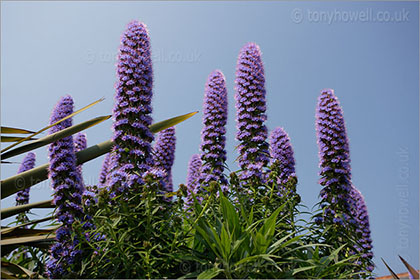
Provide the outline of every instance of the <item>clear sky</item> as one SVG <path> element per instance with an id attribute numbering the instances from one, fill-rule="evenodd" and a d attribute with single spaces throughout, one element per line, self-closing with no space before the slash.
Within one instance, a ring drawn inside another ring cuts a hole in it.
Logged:
<path id="1" fill-rule="evenodd" d="M 227 149 L 229 168 L 237 170 L 235 144 L 234 76 L 238 51 L 246 42 L 255 42 L 261 46 L 265 65 L 269 130 L 281 125 L 289 133 L 295 152 L 299 182 L 298 190 L 307 206 L 312 207 L 318 200 L 318 158 L 314 122 L 317 97 L 323 88 L 333 88 L 342 105 L 349 135 L 354 183 L 364 194 L 369 211 L 377 272 L 380 276 L 388 273 L 380 260 L 381 256 L 398 272 L 406 271 L 397 257 L 398 253 L 417 267 L 419 262 L 419 8 L 418 2 L 244 2 L 7 2 L 1 1 L 1 124 L 36 130 L 48 124 L 51 110 L 61 95 L 72 94 L 76 108 L 80 108 L 103 96 L 107 100 L 73 118 L 75 123 L 101 115 L 111 114 L 115 79 L 115 60 L 121 34 L 129 20 L 137 19 L 147 24 L 151 38 L 154 67 L 154 119 L 158 121 L 181 114 L 202 109 L 202 102 L 207 75 L 214 69 L 221 69 L 226 76 L 229 98 L 229 112 Z M 177 148 L 173 176 L 175 185 L 185 181 L 187 164 L 191 155 L 199 151 L 202 112 L 177 127 Z M 89 145 L 105 141 L 111 137 L 111 120 L 86 131 Z M 84 177 L 87 184 L 96 184 L 103 156 L 84 165 Z M 47 181 L 31 189 L 31 202 L 48 199 L 52 192 Z M 1 167 L 1 179 L 14 175 L 18 168 L 18 163 Z M 36 150 L 38 166 L 47 162 L 46 147 Z M 2 200 L 2 207 L 12 206 L 14 197 Z M 11 159 L 19 163 L 24 155 Z M 46 211 L 33 211 L 42 216 Z"/>

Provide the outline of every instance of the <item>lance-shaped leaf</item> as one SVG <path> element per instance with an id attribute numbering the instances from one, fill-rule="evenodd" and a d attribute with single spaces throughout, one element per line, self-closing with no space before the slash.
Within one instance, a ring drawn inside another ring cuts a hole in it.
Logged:
<path id="1" fill-rule="evenodd" d="M 21 143 L 27 139 L 31 138 L 36 135 L 37 135 L 50 128 L 60 123 L 65 120 L 70 118 L 79 113 L 91 107 L 104 100 L 104 98 L 102 98 L 98 100 L 78 110 L 73 113 L 54 123 L 45 127 L 38 131 L 34 133 L 33 133 L 26 138 L 23 139 L 9 146 L 2 150 L 1 149 L 1 153 L 3 153 Z"/>
<path id="2" fill-rule="evenodd" d="M 11 136 L 0 136 L 1 140 L 1 142 L 14 142 L 19 141 L 23 139 L 23 141 L 37 140 L 37 138 L 33 138 L 27 139 L 25 137 Z"/>
<path id="3" fill-rule="evenodd" d="M 52 204 L 52 200 L 47 200 L 43 201 L 27 204 L 16 206 L 1 209 L 1 215 L 2 219 L 4 219 L 20 213 L 25 212 L 31 209 L 36 208 L 52 208 L 56 207 Z"/>
<path id="4" fill-rule="evenodd" d="M 8 227 L 4 228 L 1 229 L 1 234 L 8 234 L 12 232 L 17 229 L 22 228 L 26 228 L 30 225 L 31 225 L 43 222 L 50 220 L 54 218 L 53 216 L 49 216 L 44 218 L 32 221 L 12 227 Z"/>
<path id="5" fill-rule="evenodd" d="M 28 134 L 35 133 L 35 132 L 24 129 L 15 128 L 11 127 L 1 126 L 1 133 L 4 134 Z"/>
<path id="6" fill-rule="evenodd" d="M 403 258 L 399 255 L 400 260 L 401 260 L 408 270 L 409 272 L 413 277 L 413 279 L 419 279 L 419 272 L 413 267 Z"/>
<path id="7" fill-rule="evenodd" d="M 112 116 L 108 115 L 109 116 L 104 116 L 98 117 L 62 130 L 58 132 L 49 135 L 27 144 L 21 146 L 15 149 L 9 151 L 1 155 L 2 159 L 6 159 L 38 148 L 49 144 L 56 141 L 74 134 L 81 131 L 98 124 L 110 118 Z"/>
<path id="8" fill-rule="evenodd" d="M 38 229 L 18 228 L 11 232 L 6 233 L 1 235 L 1 239 L 4 240 L 15 238 L 30 237 L 46 235 L 54 232 L 60 225 L 54 227 L 46 229 Z"/>
<path id="9" fill-rule="evenodd" d="M 48 178 L 48 164 L 45 164 L 13 176 L 1 181 L 1 199 L 5 198 L 17 192 L 22 189 L 30 187 L 43 181 Z M 76 153 L 77 161 L 77 165 L 79 165 L 110 152 L 113 145 L 112 141 L 109 140 L 102 143 L 95 145 Z M 152 133 L 156 133 L 160 131 L 173 126 L 181 122 L 182 122 L 196 114 L 197 112 L 187 114 L 183 115 L 150 125 L 150 130 Z"/>
<path id="10" fill-rule="evenodd" d="M 26 278 L 32 278 L 37 274 L 19 265 L 10 262 L 2 261 L 1 264 L 1 278 L 7 279 L 11 279 Z M 24 276 L 26 277 L 21 277 Z"/>
<path id="11" fill-rule="evenodd" d="M 399 279 L 398 275 L 392 270 L 384 260 L 382 257 L 381 259 L 387 268 L 388 270 L 391 274 L 393 278 L 394 279 Z"/>
<path id="12" fill-rule="evenodd" d="M 51 244 L 54 240 L 55 239 L 55 235 L 51 234 L 47 235 L 35 236 L 30 236 L 14 238 L 7 239 L 3 240 L 3 238 L 0 242 L 1 248 L 1 253 L 3 257 L 16 248 L 23 245 L 28 246 L 46 249 L 48 249 Z"/>

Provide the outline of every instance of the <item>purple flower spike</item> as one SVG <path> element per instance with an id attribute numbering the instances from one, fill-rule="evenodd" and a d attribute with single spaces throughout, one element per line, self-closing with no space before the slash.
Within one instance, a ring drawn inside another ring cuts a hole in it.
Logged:
<path id="1" fill-rule="evenodd" d="M 278 172 L 278 176 L 277 183 L 280 186 L 285 187 L 288 181 L 290 176 L 296 176 L 295 171 L 295 162 L 293 149 L 290 142 L 290 138 L 283 128 L 279 127 L 272 131 L 270 138 L 270 153 L 272 164 Z"/>
<path id="2" fill-rule="evenodd" d="M 188 165 L 187 182 L 186 181 L 187 189 L 187 197 L 186 206 L 191 205 L 193 201 L 192 194 L 192 193 L 196 194 L 200 185 L 199 181 L 201 172 L 202 162 L 199 155 L 198 154 L 194 154 L 191 158 Z"/>
<path id="3" fill-rule="evenodd" d="M 224 74 L 219 70 L 214 70 L 209 76 L 205 88 L 205 93 L 203 109 L 204 112 L 203 121 L 204 126 L 201 133 L 202 138 L 201 145 L 201 157 L 202 165 L 200 182 L 207 184 L 211 181 L 217 181 L 224 185 L 228 183 L 226 178 L 223 176 L 224 166 L 226 159 L 226 153 L 225 146 L 226 138 L 225 136 L 226 132 L 227 114 L 228 106 L 226 84 Z"/>
<path id="4" fill-rule="evenodd" d="M 145 25 L 137 21 L 133 21 L 128 24 L 127 28 L 122 37 L 119 51 L 117 67 L 117 77 L 115 101 L 115 105 L 113 111 L 113 140 L 115 144 L 113 151 L 116 158 L 112 160 L 111 168 L 112 172 L 109 181 L 112 192 L 111 196 L 122 193 L 126 188 L 130 188 L 137 183 L 143 183 L 141 178 L 143 174 L 153 166 L 152 150 L 151 143 L 154 137 L 149 128 L 152 122 L 151 114 L 152 110 L 151 102 L 152 98 L 153 76 L 149 34 Z"/>
<path id="5" fill-rule="evenodd" d="M 259 46 L 253 43 L 247 43 L 241 50 L 238 58 L 235 83 L 235 95 L 237 114 L 236 118 L 237 124 L 237 133 L 236 138 L 240 143 L 238 147 L 239 155 L 239 165 L 243 171 L 241 178 L 245 180 L 252 178 L 262 180 L 264 176 L 263 169 L 269 163 L 269 155 L 267 139 L 267 129 L 264 123 L 267 119 L 266 112 L 266 98 L 264 70 Z"/>
<path id="6" fill-rule="evenodd" d="M 154 147 L 154 156 L 153 156 L 155 168 L 163 170 L 167 174 L 164 180 L 165 192 L 173 192 L 172 174 L 171 171 L 175 156 L 175 145 L 176 143 L 175 130 L 174 126 L 159 132 L 158 137 L 156 143 Z"/>
<path id="7" fill-rule="evenodd" d="M 75 249 L 74 241 L 71 239 L 72 225 L 76 220 L 83 221 L 84 215 L 81 204 L 81 200 L 83 189 L 79 174 L 76 167 L 76 159 L 74 145 L 72 136 L 68 136 L 50 144 L 48 151 L 50 161 L 49 168 L 49 174 L 54 194 L 53 202 L 56 206 L 56 216 L 58 220 L 63 225 L 56 231 L 56 244 L 51 247 L 51 259 L 47 266 L 48 274 L 50 278 L 63 278 L 67 272 L 67 264 L 74 264 L 80 255 L 80 251 Z M 73 112 L 73 99 L 67 95 L 60 99 L 53 111 L 50 124 L 52 124 L 69 115 Z M 50 130 L 51 134 L 71 126 L 73 120 L 70 118 L 54 126 Z"/>
<path id="8" fill-rule="evenodd" d="M 87 138 L 85 133 L 79 133 L 74 137 L 74 141 L 75 151 L 76 153 L 83 150 L 87 148 Z M 83 183 L 82 168 L 82 164 L 81 164 L 77 166 L 77 169 L 79 173 L 80 177 Z"/>
<path id="9" fill-rule="evenodd" d="M 351 190 L 351 171 L 350 164 L 349 147 L 343 114 L 338 100 L 332 89 L 327 89 L 322 91 L 318 100 L 318 104 L 316 114 L 316 120 L 317 142 L 319 147 L 320 169 L 321 167 L 320 176 L 321 176 L 320 183 L 325 188 L 320 192 L 324 202 L 328 202 L 330 207 L 350 215 L 352 200 L 349 194 Z"/>
<path id="10" fill-rule="evenodd" d="M 352 215 L 356 221 L 356 228 L 357 226 L 356 232 L 359 238 L 358 242 L 359 242 L 360 246 L 358 245 L 356 249 L 360 248 L 363 252 L 363 256 L 369 264 L 373 256 L 372 245 L 372 241 L 370 235 L 371 231 L 370 230 L 370 226 L 368 213 L 365 201 L 363 196 L 360 192 L 356 187 L 352 186 L 350 194 L 354 202 L 352 210 Z M 366 270 L 373 272 L 369 269 L 374 267 L 372 265 L 368 265 Z"/>
<path id="11" fill-rule="evenodd" d="M 102 187 L 106 186 L 107 178 L 109 171 L 110 165 L 111 153 L 107 153 L 104 159 L 101 170 L 99 176 L 99 180 L 98 187 L 100 188 L 104 188 Z"/>
<path id="12" fill-rule="evenodd" d="M 21 164 L 18 170 L 18 174 L 34 168 L 35 164 L 35 160 L 36 158 L 34 153 L 31 152 L 26 155 Z M 16 205 L 21 205 L 28 204 L 29 200 L 29 194 L 30 188 L 27 188 L 16 193 Z"/>

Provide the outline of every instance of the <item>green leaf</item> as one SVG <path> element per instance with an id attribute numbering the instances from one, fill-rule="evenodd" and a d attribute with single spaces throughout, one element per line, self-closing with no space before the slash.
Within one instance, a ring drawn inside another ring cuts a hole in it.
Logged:
<path id="1" fill-rule="evenodd" d="M 2 261 L 1 264 L 1 270 L 2 278 L 9 279 L 16 279 L 18 278 L 13 275 L 20 276 L 25 276 L 29 278 L 33 278 L 33 277 L 36 273 L 33 272 L 19 265 L 10 262 Z M 21 278 L 23 277 L 18 277 Z"/>
<path id="2" fill-rule="evenodd" d="M 2 231 L 1 238 L 3 240 L 5 240 L 13 238 L 30 237 L 44 235 L 49 234 L 55 231 L 60 226 L 56 226 L 51 228 L 45 229 L 38 229 L 18 228 L 10 232 L 11 231 L 4 233 Z"/>
<path id="3" fill-rule="evenodd" d="M 223 270 L 215 267 L 213 268 L 211 268 L 203 272 L 198 275 L 197 279 L 211 279 L 219 275 Z"/>
<path id="4" fill-rule="evenodd" d="M 293 269 L 292 271 L 292 275 L 296 275 L 297 273 L 313 269 L 313 268 L 317 268 L 317 265 L 312 265 L 314 266 L 299 267 L 301 268 Z"/>
<path id="5" fill-rule="evenodd" d="M 6 255 L 13 250 L 18 247 L 23 245 L 28 246 L 43 248 L 49 248 L 51 241 L 52 243 L 55 239 L 55 235 L 49 234 L 51 235 L 32 236 L 13 238 L 6 239 L 4 240 L 0 240 L 0 243 L 2 251 L 1 252 L 2 256 Z"/>
<path id="6" fill-rule="evenodd" d="M 226 223 L 227 223 L 229 231 L 232 235 L 232 239 L 237 239 L 239 235 L 240 226 L 239 221 L 239 217 L 234 207 L 225 196 L 221 193 L 220 198 L 220 202 L 222 213 Z"/>
<path id="7" fill-rule="evenodd" d="M 111 114 L 106 116 L 101 116 L 67 128 L 52 134 L 48 135 L 30 143 L 28 143 L 19 147 L 9 151 L 1 155 L 2 159 L 6 159 L 41 147 L 49 144 L 59 140 L 96 125 L 110 118 Z"/>
<path id="8" fill-rule="evenodd" d="M 15 142 L 23 139 L 23 141 L 36 140 L 38 139 L 34 138 L 26 139 L 25 137 L 9 136 L 0 136 L 1 142 Z"/>
<path id="9" fill-rule="evenodd" d="M 42 201 L 33 203 L 16 206 L 1 209 L 1 215 L 2 219 L 4 219 L 20 213 L 22 213 L 34 208 L 52 208 L 56 207 L 52 204 L 52 200 L 45 200 L 47 201 Z"/>
<path id="10" fill-rule="evenodd" d="M 399 279 L 398 275 L 392 270 L 384 260 L 382 257 L 381 259 L 387 268 L 388 270 L 391 274 L 394 280 L 395 279 Z"/>
<path id="11" fill-rule="evenodd" d="M 403 258 L 399 255 L 400 260 L 401 260 L 408 270 L 413 277 L 415 279 L 419 279 L 419 272 L 413 267 Z"/>
<path id="12" fill-rule="evenodd" d="M 33 136 L 37 135 L 50 128 L 60 123 L 65 120 L 70 118 L 79 113 L 91 107 L 104 100 L 104 98 L 102 98 L 80 109 L 73 113 L 54 123 L 48 126 L 43 128 L 27 137 L 28 139 L 33 137 Z M 1 153 L 3 153 L 8 150 L 25 141 L 25 139 L 23 140 L 21 140 L 9 146 L 2 150 L 1 149 Z"/>
<path id="13" fill-rule="evenodd" d="M 22 189 L 28 188 L 45 180 L 48 178 L 48 163 L 43 165 L 24 172 L 18 174 L 1 181 L 1 199 L 5 198 L 17 192 Z M 110 140 L 104 142 L 90 147 L 84 150 L 80 151 L 76 153 L 77 161 L 78 165 L 82 164 L 107 153 L 111 151 L 113 144 L 114 143 Z M 185 120 L 196 113 L 191 113 L 185 115 L 174 118 L 173 119 L 177 119 L 174 121 L 170 121 L 171 119 L 167 120 L 172 124 L 176 124 Z M 168 128 L 164 125 L 160 124 L 156 126 L 152 124 L 150 128 L 153 133 L 159 132 L 161 128 L 162 129 Z M 159 123 L 164 123 L 164 121 Z"/>
<path id="14" fill-rule="evenodd" d="M 53 216 L 51 216 L 49 217 L 44 218 L 37 220 L 36 220 L 26 223 L 21 224 L 13 227 L 9 227 L 3 228 L 1 230 L 1 235 L 6 234 L 15 230 L 16 229 L 39 223 L 53 219 Z"/>
<path id="15" fill-rule="evenodd" d="M 35 132 L 24 129 L 15 128 L 11 127 L 1 126 L 1 128 L 0 129 L 2 134 L 30 134 Z"/>
<path id="16" fill-rule="evenodd" d="M 173 126 L 184 121 L 198 113 L 198 111 L 194 112 L 193 112 L 179 116 L 168 119 L 167 120 L 152 124 L 150 127 L 150 131 L 153 133 L 156 133 L 163 130 Z"/>

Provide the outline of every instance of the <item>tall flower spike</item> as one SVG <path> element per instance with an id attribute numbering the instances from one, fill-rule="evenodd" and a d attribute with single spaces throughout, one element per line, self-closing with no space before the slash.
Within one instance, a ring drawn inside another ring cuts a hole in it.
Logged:
<path id="1" fill-rule="evenodd" d="M 317 142 L 319 147 L 320 169 L 320 177 L 321 175 L 320 184 L 325 187 L 321 191 L 321 196 L 324 202 L 329 203 L 329 208 L 324 214 L 332 219 L 335 224 L 343 223 L 343 217 L 335 216 L 336 212 L 340 213 L 350 214 L 351 210 L 352 200 L 349 195 L 351 190 L 351 174 L 349 148 L 345 124 L 342 111 L 339 102 L 332 89 L 326 89 L 321 92 L 318 102 L 316 114 L 316 120 Z"/>
<path id="2" fill-rule="evenodd" d="M 227 185 L 227 179 L 223 176 L 224 166 L 226 159 L 226 152 L 225 148 L 226 136 L 226 129 L 228 105 L 226 85 L 224 74 L 219 70 L 214 70 L 209 76 L 205 88 L 205 92 L 203 110 L 204 114 L 203 119 L 203 128 L 201 134 L 202 138 L 201 145 L 201 159 L 202 163 L 201 176 L 200 180 L 203 184 L 207 184 L 211 181 L 218 181 L 223 185 Z"/>
<path id="3" fill-rule="evenodd" d="M 106 185 L 110 164 L 111 153 L 107 153 L 104 159 L 101 170 L 99 176 L 98 188 L 102 188 Z"/>
<path id="4" fill-rule="evenodd" d="M 362 252 L 362 256 L 365 262 L 368 264 L 366 269 L 370 272 L 372 272 L 374 268 L 373 264 L 371 260 L 373 258 L 372 245 L 370 226 L 368 213 L 365 201 L 363 196 L 360 192 L 356 187 L 352 186 L 350 194 L 354 202 L 352 212 L 353 217 L 356 219 L 356 232 L 358 239 L 359 237 L 358 243 L 361 244 L 356 246 L 356 251 Z"/>
<path id="5" fill-rule="evenodd" d="M 278 127 L 270 133 L 270 154 L 272 163 L 272 167 L 275 168 L 278 173 L 277 185 L 284 189 L 291 176 L 295 176 L 295 162 L 293 149 L 291 145 L 289 136 L 282 127 Z"/>
<path id="6" fill-rule="evenodd" d="M 200 185 L 199 181 L 200 177 L 200 171 L 202 166 L 202 162 L 199 155 L 198 154 L 194 154 L 191 158 L 188 164 L 187 183 L 186 181 L 187 189 L 187 197 L 186 206 L 187 206 L 191 205 L 193 201 L 192 194 L 196 194 L 198 189 Z"/>
<path id="7" fill-rule="evenodd" d="M 240 178 L 245 179 L 255 178 L 259 180 L 263 180 L 263 168 L 266 167 L 269 161 L 269 155 L 267 139 L 267 129 L 264 123 L 267 119 L 266 112 L 266 98 L 264 69 L 259 46 L 253 43 L 247 43 L 240 51 L 237 63 L 235 85 L 235 95 L 237 114 L 236 118 L 237 124 L 237 133 L 236 138 L 240 143 L 238 147 L 239 155 L 239 164 L 243 172 Z"/>
<path id="8" fill-rule="evenodd" d="M 175 154 L 176 137 L 175 136 L 175 129 L 173 126 L 160 132 L 159 132 L 157 140 L 154 147 L 154 153 L 153 157 L 154 161 L 154 167 L 162 170 L 167 174 L 164 180 L 165 186 L 165 192 L 173 192 L 172 174 L 171 170 L 174 162 Z"/>
<path id="9" fill-rule="evenodd" d="M 83 150 L 87 148 L 87 138 L 85 133 L 79 133 L 74 137 L 74 141 L 75 151 L 76 153 Z M 83 183 L 82 168 L 82 164 L 81 164 L 77 166 L 77 169 L 79 173 L 80 177 Z"/>
<path id="10" fill-rule="evenodd" d="M 119 51 L 117 69 L 117 77 L 115 101 L 115 106 L 113 110 L 113 117 L 114 121 L 113 126 L 113 140 L 115 144 L 113 151 L 116 160 L 112 160 L 110 184 L 112 191 L 111 195 L 123 193 L 126 188 L 131 188 L 136 183 L 143 183 L 141 178 L 143 174 L 153 166 L 152 150 L 151 143 L 154 137 L 149 128 L 152 122 L 152 108 L 151 104 L 152 98 L 153 76 L 149 36 L 145 25 L 137 21 L 133 21 L 128 24 L 127 28 L 122 37 Z"/>
<path id="11" fill-rule="evenodd" d="M 34 153 L 31 152 L 26 155 L 21 164 L 18 170 L 18 174 L 34 168 L 35 164 L 35 161 L 36 157 Z M 16 193 L 16 205 L 21 205 L 28 204 L 29 200 L 29 194 L 30 188 L 27 188 Z"/>
<path id="12" fill-rule="evenodd" d="M 72 224 L 76 221 L 82 221 L 84 215 L 81 205 L 81 198 L 83 189 L 79 175 L 76 166 L 76 159 L 73 140 L 72 136 L 68 136 L 50 144 L 48 151 L 50 161 L 49 168 L 49 174 L 54 194 L 53 202 L 56 206 L 56 214 L 58 221 L 63 224 L 56 232 L 56 238 L 57 242 L 51 247 L 51 258 L 47 265 L 47 269 L 49 277 L 54 278 L 62 278 L 68 274 L 68 265 L 77 263 L 81 252 L 75 248 L 78 241 L 77 239 L 72 240 L 71 234 L 72 230 Z M 53 111 L 50 123 L 54 123 L 69 115 L 73 112 L 73 99 L 68 95 L 60 99 Z M 70 118 L 54 126 L 50 130 L 51 134 L 71 126 L 73 120 Z"/>

